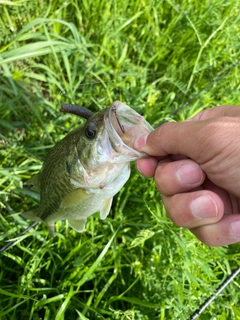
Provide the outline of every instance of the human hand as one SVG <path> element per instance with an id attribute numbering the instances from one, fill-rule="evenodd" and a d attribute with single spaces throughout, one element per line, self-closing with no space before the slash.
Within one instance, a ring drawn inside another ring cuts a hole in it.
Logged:
<path id="1" fill-rule="evenodd" d="M 204 243 L 211 246 L 220 246 L 240 242 L 240 111 L 240 107 L 228 105 L 213 108 L 201 112 L 189 120 L 179 123 L 168 123 L 164 124 L 149 134 L 136 139 L 134 147 L 149 154 L 150 158 L 138 160 L 136 164 L 138 171 L 148 177 L 154 177 L 158 189 L 162 194 L 163 203 L 170 218 L 177 225 L 187 228 Z"/>

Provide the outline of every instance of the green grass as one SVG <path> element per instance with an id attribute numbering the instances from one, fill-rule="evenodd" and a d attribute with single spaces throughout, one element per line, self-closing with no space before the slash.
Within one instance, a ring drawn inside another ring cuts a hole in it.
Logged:
<path id="1" fill-rule="evenodd" d="M 22 188 L 30 176 L 39 170 L 49 149 L 70 131 L 82 122 L 77 117 L 60 113 L 61 102 L 79 104 L 96 111 L 107 106 L 115 100 L 121 100 L 145 116 L 148 121 L 156 127 L 164 118 L 181 121 L 195 114 L 202 109 L 224 104 L 240 104 L 239 65 L 223 76 L 181 111 L 176 112 L 180 106 L 210 83 L 239 59 L 240 49 L 240 29 L 239 0 L 199 1 L 115 0 L 51 1 L 0 1 L 0 240 L 2 245 L 29 225 L 19 214 L 38 206 L 38 195 Z M 144 320 L 187 319 L 191 314 L 232 270 L 239 266 L 240 244 L 219 248 L 210 248 L 202 244 L 187 230 L 177 227 L 167 218 L 154 182 L 139 175 L 133 167 L 131 178 L 115 198 L 110 217 L 104 221 L 100 221 L 97 214 L 89 219 L 84 233 L 78 234 L 64 222 L 56 223 L 56 237 L 51 239 L 44 224 L 40 224 L 18 240 L 12 248 L 2 254 L 0 258 L 0 319 L 89 320 L 95 319 Z M 199 319 L 240 319 L 240 286 L 237 278 L 203 314 Z"/>

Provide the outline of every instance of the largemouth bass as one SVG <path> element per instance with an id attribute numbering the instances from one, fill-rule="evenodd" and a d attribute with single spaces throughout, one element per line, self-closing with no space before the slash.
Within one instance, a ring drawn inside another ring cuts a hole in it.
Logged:
<path id="1" fill-rule="evenodd" d="M 105 219 L 110 212 L 113 196 L 121 189 L 128 179 L 130 175 L 130 161 L 136 160 L 148 156 L 132 148 L 136 138 L 145 133 L 149 132 L 153 129 L 149 123 L 140 115 L 128 106 L 120 102 L 116 101 L 110 107 L 95 114 L 86 109 L 82 108 L 80 113 L 77 109 L 71 113 L 81 114 L 87 121 L 82 125 L 70 133 L 53 147 L 47 156 L 40 172 L 29 180 L 34 190 L 40 192 L 40 201 L 39 208 L 35 211 L 31 211 L 23 213 L 23 217 L 34 221 L 41 221 L 45 222 L 52 236 L 54 236 L 54 222 L 61 220 L 68 220 L 70 226 L 78 232 L 84 231 L 86 221 L 88 217 L 96 212 L 100 212 L 100 218 Z"/>

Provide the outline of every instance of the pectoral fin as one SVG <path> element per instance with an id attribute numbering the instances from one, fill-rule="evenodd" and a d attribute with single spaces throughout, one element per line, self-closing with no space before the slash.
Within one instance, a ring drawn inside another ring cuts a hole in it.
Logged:
<path id="1" fill-rule="evenodd" d="M 87 219 L 82 219 L 80 220 L 68 220 L 69 224 L 72 228 L 78 232 L 83 232 L 85 228 L 86 220 Z"/>
<path id="2" fill-rule="evenodd" d="M 35 211 L 29 211 L 22 213 L 21 216 L 26 219 L 28 219 L 34 221 L 42 221 L 40 217 L 38 217 Z"/>
<path id="3" fill-rule="evenodd" d="M 72 207 L 76 206 L 82 201 L 89 197 L 90 197 L 90 195 L 86 193 L 87 192 L 83 189 L 82 189 L 79 188 L 72 191 L 66 196 L 65 196 L 63 200 L 62 199 L 61 207 Z"/>
<path id="4" fill-rule="evenodd" d="M 112 203 L 113 198 L 110 198 L 108 199 L 104 202 L 102 207 L 100 209 L 100 218 L 103 220 L 107 217 L 110 211 Z"/>

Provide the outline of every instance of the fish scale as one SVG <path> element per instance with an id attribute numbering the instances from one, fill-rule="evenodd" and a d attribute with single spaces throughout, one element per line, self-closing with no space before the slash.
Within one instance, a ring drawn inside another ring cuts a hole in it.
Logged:
<path id="1" fill-rule="evenodd" d="M 45 161 L 40 177 L 40 197 L 44 198 L 44 202 L 40 202 L 38 213 L 39 217 L 43 220 L 47 218 L 50 213 L 55 211 L 59 208 L 62 198 L 66 196 L 67 194 L 73 190 L 73 186 L 69 182 L 68 173 L 66 169 L 66 163 L 65 159 L 67 154 L 71 152 L 71 148 L 74 144 L 74 135 L 73 137 L 73 141 L 70 145 L 69 143 L 72 137 L 72 134 L 65 138 L 55 145 L 48 155 L 47 161 Z M 57 188 L 55 187 L 56 185 L 55 180 L 57 180 Z M 59 154 L 62 154 L 62 157 L 59 157 Z"/>

